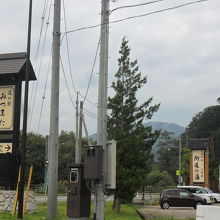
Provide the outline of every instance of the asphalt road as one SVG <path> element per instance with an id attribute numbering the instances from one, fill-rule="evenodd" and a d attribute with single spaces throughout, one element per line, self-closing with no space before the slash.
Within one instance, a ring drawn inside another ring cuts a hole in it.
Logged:
<path id="1" fill-rule="evenodd" d="M 146 206 L 141 206 L 138 210 L 142 215 L 143 216 L 147 219 L 147 218 L 151 218 L 159 216 L 166 216 L 173 217 L 177 219 L 194 218 L 196 218 L 196 211 L 194 208 L 182 207 L 171 207 L 167 210 L 159 208 L 161 207 L 159 206 L 148 206 L 144 205 Z M 212 204 L 212 206 L 220 206 L 220 203 L 216 203 L 218 204 Z"/>
<path id="2" fill-rule="evenodd" d="M 47 196 L 39 195 L 35 195 L 35 200 L 36 198 L 37 203 L 47 203 Z M 67 201 L 67 196 L 58 196 L 58 201 L 63 202 Z"/>

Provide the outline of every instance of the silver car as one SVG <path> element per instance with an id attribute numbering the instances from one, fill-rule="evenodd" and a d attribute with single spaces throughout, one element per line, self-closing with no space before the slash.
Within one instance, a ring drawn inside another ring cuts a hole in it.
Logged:
<path id="1" fill-rule="evenodd" d="M 214 203 L 214 199 L 212 195 L 206 192 L 204 188 L 200 186 L 177 186 L 177 188 L 183 189 L 188 191 L 194 194 L 194 195 L 202 197 L 206 202 L 208 204 Z"/>
<path id="2" fill-rule="evenodd" d="M 207 188 L 204 188 L 209 194 L 213 196 L 214 200 L 215 203 L 220 202 L 220 193 L 214 193 L 211 189 Z"/>

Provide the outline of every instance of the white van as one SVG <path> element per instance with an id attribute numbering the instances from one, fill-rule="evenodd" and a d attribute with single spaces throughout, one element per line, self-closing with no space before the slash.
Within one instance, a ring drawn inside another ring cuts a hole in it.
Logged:
<path id="1" fill-rule="evenodd" d="M 184 189 L 192 193 L 197 196 L 199 196 L 204 199 L 204 201 L 208 204 L 214 203 L 214 199 L 212 195 L 206 192 L 204 188 L 200 186 L 177 186 L 177 188 Z"/>

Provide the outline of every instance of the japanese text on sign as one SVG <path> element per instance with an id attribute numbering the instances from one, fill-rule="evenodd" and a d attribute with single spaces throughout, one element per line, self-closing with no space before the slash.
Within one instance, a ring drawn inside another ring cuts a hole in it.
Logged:
<path id="1" fill-rule="evenodd" d="M 204 150 L 193 150 L 192 152 L 193 168 L 193 182 L 204 182 Z"/>
<path id="2" fill-rule="evenodd" d="M 13 130 L 14 108 L 14 101 L 15 87 L 13 86 L 0 86 L 0 131 L 7 130 Z"/>

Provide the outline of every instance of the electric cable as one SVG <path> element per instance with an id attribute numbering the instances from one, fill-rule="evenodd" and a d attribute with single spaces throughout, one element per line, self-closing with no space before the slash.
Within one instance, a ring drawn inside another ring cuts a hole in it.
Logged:
<path id="1" fill-rule="evenodd" d="M 86 112 L 83 113 L 93 118 L 97 119 L 97 116 L 92 115 Z"/>
<path id="2" fill-rule="evenodd" d="M 39 37 L 38 41 L 36 54 L 33 62 L 33 68 L 36 69 L 37 69 L 38 60 L 40 47 L 42 34 L 44 25 L 45 18 L 47 10 L 49 0 L 45 0 L 44 3 L 43 10 L 41 18 L 41 25 L 40 30 Z M 31 90 L 30 95 L 31 93 L 30 98 L 30 107 L 32 104 L 32 102 L 34 90 L 35 82 L 34 82 L 32 87 Z M 52 3 L 52 0 L 51 1 Z"/>
<path id="3" fill-rule="evenodd" d="M 87 98 L 84 100 L 86 101 L 92 105 L 97 108 L 97 104 L 94 103 Z M 83 99 L 84 97 L 84 96 L 80 94 L 80 93 L 79 91 L 79 97 L 80 95 Z"/>
<path id="4" fill-rule="evenodd" d="M 66 35 L 62 36 L 66 38 L 67 54 L 69 68 L 71 79 L 72 84 L 73 88 L 76 93 L 78 92 L 79 93 L 79 97 L 80 95 L 84 100 L 85 101 L 89 102 L 91 104 L 96 107 L 97 107 L 96 105 L 84 96 L 79 92 L 76 89 L 75 84 L 74 86 L 73 75 L 72 68 L 70 60 L 70 56 L 69 43 L 68 36 Z M 63 9 L 64 19 L 64 23 L 65 31 L 67 31 L 66 12 L 65 6 L 65 2 L 64 1 L 66 0 L 63 0 Z M 62 43 L 63 39 L 63 37 L 61 41 Z M 90 86 L 90 81 L 89 84 Z M 91 79 L 91 76 L 90 77 Z M 88 88 L 87 89 L 88 91 Z"/>
<path id="5" fill-rule="evenodd" d="M 113 21 L 109 22 L 110 23 L 116 23 L 121 22 L 127 20 L 133 19 L 136 18 L 143 17 L 154 14 L 160 13 L 162 12 L 176 9 L 190 5 L 203 2 L 204 2 L 209 0 L 199 0 L 191 2 L 190 2 L 183 4 L 172 7 L 167 8 L 159 10 L 152 12 L 147 13 L 134 16 L 131 16 L 126 18 Z"/>
<path id="6" fill-rule="evenodd" d="M 50 68 L 50 66 L 52 58 L 52 48 L 51 50 L 48 66 L 47 71 L 45 84 L 43 93 L 42 98 L 41 106 L 40 110 L 39 121 L 38 119 L 37 133 L 39 132 L 40 124 L 42 115 L 43 107 L 46 96 L 46 91 L 48 79 Z"/>
<path id="7" fill-rule="evenodd" d="M 31 112 L 29 120 L 29 132 L 30 130 L 30 129 L 32 121 L 33 114 L 36 98 L 37 91 L 40 77 L 41 75 L 41 69 L 43 60 L 43 56 L 45 48 L 46 41 L 47 37 L 48 29 L 50 22 L 49 23 L 50 19 L 51 5 L 50 6 L 48 16 L 46 24 L 47 25 L 46 28 L 44 36 L 42 49 L 41 54 L 41 58 L 38 71 L 38 79 L 35 87 L 34 94 L 33 103 L 31 103 L 32 105 Z M 33 94 L 32 95 L 33 97 Z"/>
<path id="8" fill-rule="evenodd" d="M 159 2 L 164 1 L 166 0 L 156 0 L 154 1 L 142 3 L 131 5 L 121 6 L 113 9 L 109 11 L 109 15 L 110 14 L 115 11 L 118 10 L 123 9 L 136 7 L 143 6 Z"/>
<path id="9" fill-rule="evenodd" d="M 96 51 L 94 60 L 90 76 L 89 81 L 86 92 L 84 98 L 83 102 L 85 102 L 85 101 L 87 97 L 88 92 L 90 87 L 91 82 L 94 71 L 94 68 L 96 63 L 98 52 L 100 45 L 100 39 L 101 39 L 100 37 L 98 42 Z"/>
<path id="10" fill-rule="evenodd" d="M 48 7 L 47 5 L 49 0 L 45 0 L 44 4 L 43 11 L 41 18 L 41 24 L 39 37 L 38 41 L 36 54 L 33 62 L 33 66 L 35 66 L 36 61 L 37 63 L 39 52 L 40 46 L 42 33 L 43 29 L 45 16 L 47 11 L 47 7 Z"/>
<path id="11" fill-rule="evenodd" d="M 113 21 L 108 22 L 109 24 L 114 23 L 122 22 L 123 21 L 136 18 L 141 17 L 148 16 L 154 14 L 160 13 L 166 11 L 172 10 L 183 7 L 193 4 L 204 2 L 209 0 L 196 0 L 198 1 L 194 1 L 179 5 L 163 9 L 151 12 L 144 14 L 134 16 L 126 17 L 126 18 Z M 99 24 L 88 26 L 83 27 L 71 30 L 63 33 L 63 35 L 62 39 L 63 39 L 65 35 L 71 33 L 80 31 L 84 30 L 91 29 L 98 27 L 101 27 L 99 26 L 103 25 L 107 23 L 101 23 Z"/>
<path id="12" fill-rule="evenodd" d="M 84 108 L 84 113 L 93 117 L 97 118 L 97 115 L 94 113 Z"/>
<path id="13" fill-rule="evenodd" d="M 63 63 L 61 56 L 60 57 L 61 68 L 64 76 L 65 82 L 68 92 L 70 100 L 75 110 L 76 107 L 72 98 L 69 87 L 68 85 L 66 76 Z"/>
<path id="14" fill-rule="evenodd" d="M 69 43 L 68 36 L 66 35 L 65 34 L 66 38 L 66 43 L 67 51 L 68 63 L 70 72 L 72 85 L 75 92 L 77 92 L 73 81 L 73 77 L 72 68 L 70 60 L 70 56 Z M 64 19 L 64 23 L 65 31 L 67 31 L 67 27 L 66 16 L 65 1 L 66 0 L 63 0 L 63 9 Z"/>

